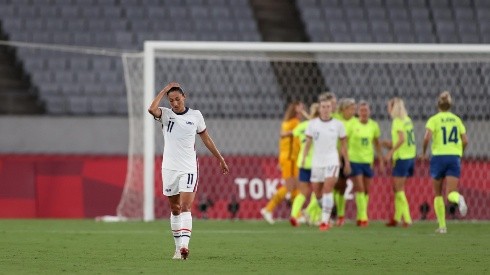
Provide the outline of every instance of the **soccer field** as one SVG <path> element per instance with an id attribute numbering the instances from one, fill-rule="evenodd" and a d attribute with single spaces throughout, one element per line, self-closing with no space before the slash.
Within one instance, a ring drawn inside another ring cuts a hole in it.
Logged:
<path id="1" fill-rule="evenodd" d="M 349 222 L 342 228 L 334 228 L 327 232 L 319 232 L 316 227 L 293 228 L 284 221 L 271 226 L 261 221 L 195 221 L 190 248 L 190 258 L 186 261 L 171 260 L 174 248 L 168 221 L 151 222 L 103 223 L 87 220 L 0 220 L 0 274 L 56 274 L 60 273 L 113 274 L 234 274 L 239 273 L 266 274 L 289 274 L 302 272 L 306 274 L 344 274 L 349 273 L 378 274 L 409 273 L 490 274 L 490 226 L 489 222 L 473 223 L 449 222 L 447 235 L 433 234 L 436 223 L 417 223 L 410 228 L 387 228 L 381 223 L 373 223 L 367 228 L 358 228 Z"/>

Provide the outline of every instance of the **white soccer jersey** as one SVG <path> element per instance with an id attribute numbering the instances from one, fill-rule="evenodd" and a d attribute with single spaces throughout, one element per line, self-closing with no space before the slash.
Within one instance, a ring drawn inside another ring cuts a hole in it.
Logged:
<path id="1" fill-rule="evenodd" d="M 337 142 L 339 138 L 346 138 L 346 132 L 342 123 L 338 120 L 333 118 L 328 121 L 323 121 L 319 118 L 311 120 L 305 133 L 308 136 L 312 138 L 313 146 L 312 167 L 325 167 L 328 165 L 335 164 L 331 162 L 339 163 L 339 156 L 337 148 Z"/>
<path id="2" fill-rule="evenodd" d="M 165 142 L 163 156 L 162 168 L 172 170 L 190 173 L 194 173 L 197 172 L 197 161 L 195 147 L 195 134 L 204 132 L 206 128 L 203 116 L 199 110 L 195 110 L 188 108 L 182 113 L 174 113 L 171 109 L 163 107 L 159 107 L 162 112 L 162 116 L 159 120 L 162 124 L 162 130 Z"/>

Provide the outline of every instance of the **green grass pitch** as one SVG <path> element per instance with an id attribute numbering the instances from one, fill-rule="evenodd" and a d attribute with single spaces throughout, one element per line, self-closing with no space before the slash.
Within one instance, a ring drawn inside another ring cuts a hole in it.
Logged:
<path id="1" fill-rule="evenodd" d="M 448 234 L 438 235 L 434 233 L 436 222 L 417 223 L 410 228 L 387 228 L 381 223 L 373 223 L 367 228 L 357 228 L 351 222 L 340 228 L 334 228 L 327 232 L 319 232 L 316 227 L 291 228 L 287 222 L 279 222 L 272 226 L 260 221 L 209 221 L 195 220 L 190 247 L 190 258 L 186 261 L 171 260 L 174 247 L 168 220 L 153 222 L 102 223 L 89 220 L 0 220 L 0 274 L 180 274 L 300 274 L 394 274 L 490 274 L 490 224 L 486 222 L 473 223 L 467 222 L 448 222 Z"/>

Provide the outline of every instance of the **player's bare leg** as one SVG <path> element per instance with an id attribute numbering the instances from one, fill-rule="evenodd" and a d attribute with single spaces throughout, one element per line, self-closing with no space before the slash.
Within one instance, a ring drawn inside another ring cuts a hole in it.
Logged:
<path id="1" fill-rule="evenodd" d="M 189 242 L 191 237 L 192 229 L 192 217 L 191 213 L 192 205 L 195 195 L 195 192 L 181 192 L 180 195 L 181 219 L 181 225 L 182 223 L 181 232 L 181 240 L 182 238 L 180 252 L 183 260 L 187 260 L 189 253 Z"/>
<path id="2" fill-rule="evenodd" d="M 459 182 L 459 178 L 451 176 L 447 176 L 446 179 L 446 191 L 447 197 L 450 202 L 458 204 L 460 215 L 464 217 L 467 213 L 467 206 L 464 198 L 457 190 L 457 186 Z"/>
<path id="3" fill-rule="evenodd" d="M 286 200 L 290 200 L 291 198 L 291 194 L 298 186 L 298 182 L 296 178 L 294 177 L 290 177 L 285 180 L 285 185 L 287 189 L 287 193 L 285 198 Z"/>

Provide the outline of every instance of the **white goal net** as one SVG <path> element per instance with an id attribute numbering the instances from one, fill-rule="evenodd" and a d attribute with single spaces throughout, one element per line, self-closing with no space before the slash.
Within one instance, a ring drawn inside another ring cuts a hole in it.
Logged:
<path id="1" fill-rule="evenodd" d="M 147 42 L 145 53 L 124 55 L 123 60 L 128 96 L 128 109 L 130 124 L 130 141 L 127 180 L 118 209 L 118 215 L 130 218 L 142 218 L 149 220 L 168 217 L 169 209 L 162 193 L 160 169 L 164 141 L 158 125 L 146 111 L 151 100 L 161 88 L 171 81 L 180 82 L 188 96 L 187 103 L 190 108 L 199 109 L 205 117 L 210 134 L 229 164 L 231 171 L 228 176 L 220 176 L 218 164 L 196 137 L 196 149 L 200 158 L 200 183 L 194 211 L 201 217 L 227 218 L 235 215 L 240 218 L 260 218 L 259 212 L 281 182 L 276 159 L 278 148 L 279 129 L 285 106 L 292 100 L 300 100 L 307 104 L 315 102 L 319 94 L 326 91 L 334 92 L 338 98 L 351 97 L 371 103 L 372 117 L 380 123 L 383 138 L 389 138 L 390 121 L 385 109 L 387 99 L 396 96 L 402 97 L 415 124 L 419 153 L 426 119 L 436 112 L 436 97 L 443 90 L 451 91 L 455 103 L 452 111 L 462 118 L 467 127 L 470 144 L 464 157 L 460 191 L 467 198 L 470 209 L 469 219 L 490 219 L 490 210 L 486 207 L 478 207 L 490 203 L 490 188 L 487 181 L 489 168 L 490 113 L 488 103 L 490 92 L 490 47 L 461 45 L 398 45 L 326 44 Z M 390 174 L 375 167 L 375 176 L 372 188 L 369 208 L 371 219 L 389 219 L 392 202 Z M 420 207 L 426 203 L 432 205 L 433 194 L 428 173 L 428 163 L 417 162 L 416 175 L 407 186 L 407 196 L 415 218 L 421 218 Z M 289 207 L 284 204 L 277 209 L 275 216 L 288 217 Z M 228 205 L 237 201 L 240 205 L 240 212 L 233 214 Z M 347 204 L 347 217 L 354 217 L 354 201 Z M 431 209 L 427 217 L 435 217 Z"/>

